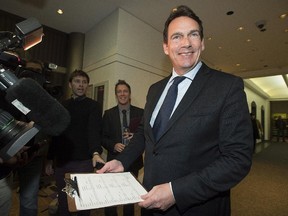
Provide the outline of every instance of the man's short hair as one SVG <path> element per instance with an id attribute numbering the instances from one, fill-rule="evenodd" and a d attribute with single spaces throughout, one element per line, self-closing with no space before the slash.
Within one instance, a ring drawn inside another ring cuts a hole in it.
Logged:
<path id="1" fill-rule="evenodd" d="M 201 40 L 202 40 L 204 36 L 203 29 L 202 21 L 200 19 L 189 7 L 182 5 L 172 9 L 172 10 L 170 14 L 165 23 L 163 33 L 163 40 L 166 45 L 168 41 L 168 28 L 171 22 L 175 19 L 179 17 L 188 17 L 194 20 L 198 23 L 199 27 Z"/>
<path id="2" fill-rule="evenodd" d="M 89 84 L 90 80 L 90 79 L 87 73 L 81 70 L 76 70 L 74 71 L 70 74 L 69 81 L 70 82 L 72 82 L 73 78 L 78 77 L 76 76 L 81 76 L 86 78 Z"/>
<path id="3" fill-rule="evenodd" d="M 123 85 L 127 86 L 127 87 L 129 91 L 130 94 L 131 92 L 131 88 L 129 84 L 124 80 L 118 80 L 118 81 L 115 85 L 115 96 L 117 93 L 117 88 L 119 85 Z"/>

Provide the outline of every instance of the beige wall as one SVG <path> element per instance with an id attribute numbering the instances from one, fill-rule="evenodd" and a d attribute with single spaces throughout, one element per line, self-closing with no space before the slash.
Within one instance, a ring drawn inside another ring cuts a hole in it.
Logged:
<path id="1" fill-rule="evenodd" d="M 169 75 L 171 68 L 170 62 L 163 52 L 162 47 L 162 33 L 157 31 L 150 26 L 137 19 L 133 16 L 119 8 L 88 32 L 87 32 L 85 41 L 83 69 L 88 72 L 91 79 L 91 83 L 95 85 L 98 83 L 108 83 L 108 91 L 106 96 L 106 100 L 104 104 L 104 110 L 115 106 L 114 86 L 118 79 L 124 79 L 131 85 L 132 91 L 132 104 L 140 107 L 144 107 L 146 98 L 146 94 L 150 85 L 164 77 Z"/>

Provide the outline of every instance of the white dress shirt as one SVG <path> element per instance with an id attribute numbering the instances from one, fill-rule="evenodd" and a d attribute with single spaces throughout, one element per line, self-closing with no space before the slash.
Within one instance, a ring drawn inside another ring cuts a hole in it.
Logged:
<path id="1" fill-rule="evenodd" d="M 187 79 L 184 79 L 178 86 L 178 92 L 175 104 L 172 112 L 170 117 L 171 119 L 171 117 L 181 101 L 192 82 L 197 73 L 202 65 L 202 61 L 198 62 L 196 66 L 184 75 Z M 180 76 L 175 72 L 174 68 L 172 74 L 172 75 L 163 91 L 161 96 L 153 112 L 151 117 L 150 122 L 151 127 L 153 127 L 154 123 L 160 109 L 167 94 L 168 90 L 172 84 L 173 83 L 173 79 L 177 76 Z"/>

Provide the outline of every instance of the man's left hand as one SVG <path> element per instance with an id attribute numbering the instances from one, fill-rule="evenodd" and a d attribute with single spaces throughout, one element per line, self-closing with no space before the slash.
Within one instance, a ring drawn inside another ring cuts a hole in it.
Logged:
<path id="1" fill-rule="evenodd" d="M 100 154 L 94 154 L 92 158 L 92 163 L 93 167 L 95 167 L 97 162 L 100 163 L 106 164 L 105 163 L 105 162 L 101 156 Z"/>
<path id="2" fill-rule="evenodd" d="M 145 201 L 139 202 L 138 206 L 148 209 L 159 209 L 163 211 L 167 210 L 169 208 L 173 205 L 174 205 L 176 201 L 175 200 L 170 187 L 169 183 L 165 183 L 165 184 L 158 185 L 153 187 L 147 194 L 141 196 L 141 198 Z"/>

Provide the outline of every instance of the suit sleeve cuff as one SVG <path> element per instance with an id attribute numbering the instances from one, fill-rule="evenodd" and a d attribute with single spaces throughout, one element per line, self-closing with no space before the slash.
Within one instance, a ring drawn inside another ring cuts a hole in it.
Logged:
<path id="1" fill-rule="evenodd" d="M 170 181 L 169 183 L 170 189 L 174 199 L 176 201 L 173 191 L 172 185 Z"/>

